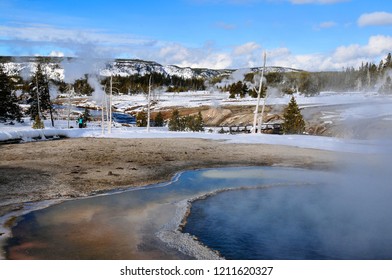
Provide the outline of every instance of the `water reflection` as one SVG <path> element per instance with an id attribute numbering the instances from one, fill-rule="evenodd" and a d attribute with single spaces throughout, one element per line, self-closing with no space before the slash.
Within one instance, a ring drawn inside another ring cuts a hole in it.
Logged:
<path id="1" fill-rule="evenodd" d="M 69 201 L 27 214 L 19 219 L 19 224 L 12 229 L 13 237 L 9 239 L 6 248 L 7 258 L 12 259 L 179 259 L 191 257 L 183 254 L 161 241 L 155 234 L 171 221 L 177 210 L 177 202 L 190 198 L 223 189 L 245 187 L 259 187 L 286 184 L 322 184 L 331 174 L 326 172 L 274 167 L 248 167 L 246 168 L 230 168 L 190 171 L 185 172 L 176 180 L 166 185 L 157 185 L 116 194 Z"/>

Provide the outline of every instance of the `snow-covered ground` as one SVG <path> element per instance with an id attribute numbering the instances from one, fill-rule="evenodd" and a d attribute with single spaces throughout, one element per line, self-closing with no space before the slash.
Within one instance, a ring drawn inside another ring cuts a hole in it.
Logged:
<path id="1" fill-rule="evenodd" d="M 55 122 L 55 128 L 50 128 L 50 122 L 46 121 L 44 130 L 32 130 L 30 119 L 25 119 L 25 123 L 12 125 L 0 124 L 0 141 L 5 141 L 13 139 L 21 139 L 25 141 L 31 141 L 35 138 L 43 139 L 54 136 L 75 137 L 95 137 L 128 138 L 196 138 L 219 140 L 225 140 L 231 143 L 257 143 L 287 145 L 308 148 L 338 151 L 369 153 L 380 152 L 385 149 L 391 150 L 391 139 L 374 137 L 370 140 L 346 139 L 339 138 L 303 135 L 283 135 L 247 134 L 237 135 L 219 134 L 215 128 L 210 132 L 197 133 L 187 132 L 169 132 L 167 128 L 151 128 L 150 132 L 146 132 L 146 128 L 128 127 L 117 126 L 112 128 L 112 133 L 108 135 L 107 128 L 103 133 L 99 122 L 89 123 L 88 129 L 68 128 L 68 122 L 63 120 Z M 314 97 L 307 97 L 295 94 L 297 102 L 302 108 L 320 112 L 320 121 L 328 123 L 348 121 L 347 126 L 353 118 L 362 122 L 370 120 L 383 120 L 388 125 L 392 126 L 392 97 L 369 93 L 338 93 L 326 92 Z M 227 94 L 219 92 L 202 91 L 201 92 L 167 93 L 156 93 L 153 98 L 156 102 L 155 109 L 160 109 L 170 107 L 187 107 L 210 106 L 217 107 L 231 105 L 244 106 L 255 105 L 256 100 L 252 98 L 236 99 L 229 99 Z M 147 95 L 114 96 L 114 105 L 118 111 L 126 111 L 128 107 L 147 106 Z M 289 102 L 290 96 L 278 97 L 269 96 L 265 103 L 269 105 L 283 105 Z M 98 105 L 92 98 L 90 103 Z M 76 126 L 72 121 L 71 126 Z"/>
<path id="2" fill-rule="evenodd" d="M 191 138 L 206 139 L 224 141 L 228 143 L 261 144 L 273 144 L 315 149 L 344 152 L 367 153 L 382 153 L 388 150 L 392 151 L 392 142 L 388 140 L 365 140 L 343 139 L 332 137 L 301 135 L 280 135 L 258 134 L 238 134 L 234 135 L 226 134 L 219 134 L 216 129 L 207 130 L 206 132 L 170 132 L 166 127 L 158 128 L 151 128 L 148 133 L 146 128 L 132 127 L 113 127 L 111 133 L 108 133 L 107 128 L 102 133 L 102 129 L 98 123 L 89 124 L 89 128 L 81 129 L 78 128 L 68 129 L 66 121 L 58 121 L 55 128 L 51 128 L 49 122 L 45 123 L 46 129 L 33 130 L 27 121 L 23 124 L 18 124 L 13 126 L 0 124 L 0 141 L 5 141 L 13 139 L 22 139 L 22 141 L 30 141 L 45 140 L 50 137 L 61 137 L 78 138 L 82 137 L 113 138 L 169 138 L 173 139 L 182 138 Z"/>
<path id="3" fill-rule="evenodd" d="M 184 92 L 177 93 L 161 92 L 152 93 L 152 100 L 156 103 L 153 108 L 158 109 L 172 107 L 193 107 L 210 106 L 214 107 L 233 106 L 256 106 L 256 99 L 250 97 L 230 99 L 228 93 L 223 93 L 219 91 L 206 91 Z M 388 100 L 392 103 L 392 96 L 388 97 L 374 93 L 356 93 L 358 92 L 346 93 L 322 92 L 319 96 L 308 97 L 298 94 L 294 94 L 297 102 L 302 108 L 311 106 L 330 105 L 334 105 L 367 103 L 371 101 L 377 101 Z M 126 108 L 143 107 L 147 107 L 148 98 L 146 94 L 135 94 L 133 95 L 125 95 L 113 96 L 113 105 L 120 110 L 126 110 Z M 282 96 L 278 96 L 272 93 L 267 96 L 266 105 L 287 105 L 290 100 L 291 96 L 287 95 Z M 99 106 L 99 102 L 92 100 L 91 105 Z"/>

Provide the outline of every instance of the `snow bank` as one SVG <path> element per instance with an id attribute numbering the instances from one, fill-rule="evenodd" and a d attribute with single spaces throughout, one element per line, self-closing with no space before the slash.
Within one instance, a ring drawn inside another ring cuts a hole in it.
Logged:
<path id="1" fill-rule="evenodd" d="M 257 144 L 269 144 L 291 146 L 297 147 L 342 152 L 367 153 L 379 153 L 391 150 L 392 145 L 391 141 L 383 140 L 366 140 L 344 139 L 320 136 L 300 135 L 280 135 L 258 134 L 238 134 L 234 135 L 203 132 L 172 132 L 167 130 L 167 128 L 153 128 L 148 132 L 143 128 L 132 127 L 128 128 L 123 127 L 119 128 L 112 128 L 112 133 L 108 134 L 106 131 L 103 135 L 101 128 L 97 127 L 93 128 L 80 129 L 76 128 L 72 129 L 66 129 L 50 128 L 38 130 L 14 127 L 14 130 L 2 130 L 0 127 L 0 141 L 18 140 L 29 141 L 35 139 L 41 139 L 61 137 L 76 138 L 86 137 L 107 138 L 125 138 L 129 139 L 158 138 L 165 138 L 176 139 L 185 138 L 202 139 L 222 141 L 226 143 Z"/>
<path id="2" fill-rule="evenodd" d="M 88 123 L 88 129 L 67 129 L 67 121 L 56 121 L 56 128 L 48 128 L 41 130 L 33 130 L 27 119 L 24 124 L 6 125 L 0 123 L 0 141 L 17 140 L 28 141 L 34 139 L 44 139 L 50 137 L 67 137 L 71 138 L 84 137 L 129 138 L 194 138 L 224 141 L 228 143 L 261 144 L 273 144 L 342 152 L 369 153 L 381 153 L 386 150 L 391 151 L 391 140 L 366 140 L 344 139 L 331 137 L 300 135 L 237 134 L 233 135 L 213 133 L 171 132 L 164 128 L 152 128 L 148 133 L 145 128 L 129 127 L 114 127 L 111 134 L 103 134 L 99 122 Z M 301 107 L 354 104 L 350 107 L 345 106 L 337 111 L 322 111 L 322 118 L 327 118 L 331 123 L 335 117 L 343 120 L 356 119 L 368 119 L 376 117 L 381 117 L 385 119 L 392 118 L 392 96 L 382 96 L 372 93 L 365 94 L 361 93 L 337 93 L 325 92 L 315 97 L 307 97 L 300 95 L 296 95 L 297 101 Z M 181 106 L 195 107 L 205 105 L 221 106 L 230 104 L 241 105 L 254 105 L 255 100 L 251 98 L 237 99 L 228 99 L 225 93 L 211 91 L 200 91 L 196 92 L 168 93 L 156 93 L 154 99 L 157 103 L 154 109 Z M 126 96 L 114 96 L 114 104 L 122 110 L 134 106 L 143 106 L 147 104 L 146 94 Z M 267 98 L 267 104 L 288 104 L 289 96 Z M 50 123 L 45 123 L 46 127 L 50 127 Z M 347 123 L 348 128 L 350 123 Z"/>

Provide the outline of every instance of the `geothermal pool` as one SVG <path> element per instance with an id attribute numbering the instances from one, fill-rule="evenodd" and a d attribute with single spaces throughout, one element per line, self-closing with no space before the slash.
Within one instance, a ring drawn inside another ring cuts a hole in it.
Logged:
<path id="1" fill-rule="evenodd" d="M 8 259 L 184 259 L 203 258 L 210 259 L 222 257 L 228 259 L 392 259 L 392 244 L 391 195 L 390 188 L 368 189 L 357 183 L 349 187 L 348 181 L 357 181 L 351 177 L 347 180 L 347 175 L 333 172 L 279 167 L 245 167 L 210 169 L 183 172 L 174 177 L 170 182 L 114 193 L 82 199 L 71 200 L 29 213 L 18 218 L 17 223 L 12 229 L 12 237 L 7 240 L 4 250 Z M 367 183 L 365 179 L 359 182 Z"/>

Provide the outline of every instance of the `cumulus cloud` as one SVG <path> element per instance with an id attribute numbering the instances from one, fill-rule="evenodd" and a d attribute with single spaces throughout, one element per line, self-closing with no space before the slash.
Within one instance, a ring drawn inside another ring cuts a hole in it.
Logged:
<path id="1" fill-rule="evenodd" d="M 181 63 L 183 61 L 187 60 L 190 56 L 190 50 L 186 48 L 179 44 L 173 44 L 175 43 L 168 45 L 162 47 L 159 51 L 158 55 L 161 59 L 166 60 L 173 61 L 177 63 Z"/>
<path id="2" fill-rule="evenodd" d="M 232 49 L 231 54 L 230 54 L 233 60 L 233 64 L 234 68 L 255 67 L 260 65 L 262 49 L 260 45 L 255 42 L 248 42 L 246 43 L 238 46 L 234 46 Z"/>
<path id="3" fill-rule="evenodd" d="M 376 35 L 378 36 L 373 36 L 369 38 L 368 44 L 363 46 L 355 44 L 348 46 L 342 46 L 336 49 L 333 55 L 336 60 L 340 62 L 340 61 L 351 60 L 353 59 L 369 57 L 369 58 L 384 55 L 392 49 L 392 37 L 390 36 Z"/>
<path id="4" fill-rule="evenodd" d="M 69 50 L 69 52 L 65 55 L 76 55 L 75 51 L 78 47 L 88 44 L 95 47 L 95 53 L 104 52 L 108 49 L 105 47 L 109 45 L 126 46 L 143 46 L 154 45 L 156 41 L 139 38 L 134 38 L 126 34 L 115 34 L 106 32 L 102 30 L 84 29 L 74 29 L 64 28 L 43 24 L 17 24 L 10 26 L 0 26 L 0 40 L 19 46 L 23 46 L 26 50 L 30 46 L 40 45 L 42 47 L 57 45 Z M 110 54 L 101 54 L 105 56 Z"/>
<path id="5" fill-rule="evenodd" d="M 328 70 L 340 70 L 346 67 L 356 67 L 360 66 L 362 62 L 373 62 L 378 63 L 392 48 L 392 36 L 376 35 L 378 36 L 371 36 L 366 45 L 355 44 L 344 46 L 340 46 L 328 54 L 307 54 L 303 55 L 293 54 L 288 48 L 281 48 L 269 51 L 269 65 L 273 65 L 289 67 L 313 71 Z"/>
<path id="6" fill-rule="evenodd" d="M 148 59 L 156 61 L 163 64 L 170 64 L 182 67 L 203 68 L 220 69 L 229 68 L 232 64 L 232 59 L 229 53 L 227 53 L 220 51 L 208 46 L 203 46 L 199 48 L 190 48 L 177 43 L 161 42 L 160 47 L 153 51 L 146 49 L 142 49 L 138 52 L 138 56 L 142 59 Z"/>
<path id="7" fill-rule="evenodd" d="M 129 35 L 108 33 L 103 30 L 82 30 L 64 29 L 46 25 L 32 25 L 23 26 L 0 26 L 0 41 L 11 49 L 16 50 L 14 55 L 26 55 L 26 49 L 32 48 L 31 54 L 37 53 L 37 50 L 41 50 L 40 55 L 68 56 L 91 57 L 91 53 L 102 58 L 137 58 L 147 60 L 152 60 L 165 65 L 171 64 L 186 67 L 221 69 L 228 68 L 241 68 L 262 66 L 262 52 L 266 50 L 268 54 L 267 65 L 288 67 L 312 71 L 327 70 L 340 70 L 344 67 L 357 67 L 363 62 L 371 61 L 376 63 L 392 50 L 392 36 L 379 35 L 370 37 L 366 44 L 355 44 L 339 46 L 327 53 L 296 54 L 286 47 L 266 49 L 256 42 L 250 42 L 228 47 L 217 47 L 211 42 L 203 45 L 191 47 L 180 43 L 160 41 L 135 37 Z M 321 25 L 325 28 L 334 26 L 334 22 L 326 22 Z"/>
<path id="8" fill-rule="evenodd" d="M 260 49 L 260 47 L 257 43 L 253 42 L 249 42 L 242 45 L 235 47 L 233 53 L 235 55 L 246 55 L 252 53 L 256 50 Z"/>
<path id="9" fill-rule="evenodd" d="M 371 26 L 375 26 L 392 25 L 392 13 L 382 12 L 375 12 L 371 13 L 367 13 L 360 16 L 357 22 L 360 27 Z"/>
<path id="10" fill-rule="evenodd" d="M 49 56 L 54 57 L 64 57 L 64 53 L 60 51 L 52 50 L 49 54 Z"/>

